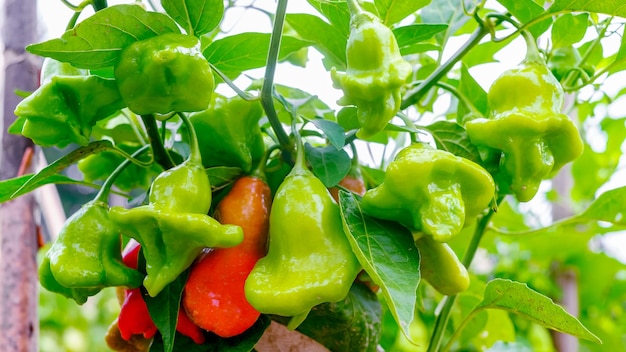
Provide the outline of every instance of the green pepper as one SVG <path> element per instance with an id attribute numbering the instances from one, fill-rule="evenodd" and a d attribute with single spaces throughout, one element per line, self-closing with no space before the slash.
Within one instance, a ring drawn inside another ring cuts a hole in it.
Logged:
<path id="1" fill-rule="evenodd" d="M 467 289 L 470 283 L 470 278 L 467 270 L 459 260 L 453 250 L 445 243 L 441 243 L 434 240 L 429 236 L 421 236 L 415 242 L 420 254 L 420 269 L 421 277 L 439 292 L 445 295 L 455 295 Z"/>
<path id="2" fill-rule="evenodd" d="M 9 129 L 12 133 L 15 132 L 31 139 L 38 145 L 64 147 L 71 143 L 76 143 L 82 145 L 88 144 L 92 128 L 97 121 L 107 117 L 125 106 L 114 80 L 95 76 L 54 76 L 32 94 L 19 103 L 15 110 L 15 115 L 19 117 Z"/>
<path id="3" fill-rule="evenodd" d="M 201 53 L 200 42 L 196 37 L 173 33 L 169 33 L 135 42 L 123 50 L 118 61 L 115 66 L 114 73 L 121 95 L 130 110 L 137 114 L 144 114 L 199 111 L 206 109 L 209 105 L 215 84 L 212 72 L 208 62 Z"/>
<path id="4" fill-rule="evenodd" d="M 245 285 L 245 294 L 251 305 L 261 313 L 274 314 L 285 316 L 295 316 L 296 326 L 304 319 L 312 307 L 325 302 L 338 302 L 346 297 L 354 280 L 360 269 L 359 263 L 352 251 L 342 226 L 340 210 L 323 183 L 306 168 L 303 149 L 300 145 L 297 152 L 296 164 L 278 189 L 272 204 L 270 216 L 270 226 L 268 254 L 257 262 L 247 279 Z"/>
<path id="5" fill-rule="evenodd" d="M 97 200 L 87 203 L 69 218 L 62 227 L 58 237 L 47 252 L 39 270 L 40 279 L 43 286 L 50 291 L 60 293 L 80 304 L 84 303 L 88 297 L 95 294 L 105 287 L 113 286 L 140 287 L 143 278 L 142 274 L 124 265 L 121 253 L 121 237 L 109 219 L 107 205 Z"/>
<path id="6" fill-rule="evenodd" d="M 111 173 L 125 158 L 116 152 L 104 151 L 99 153 L 90 155 L 80 160 L 77 164 L 78 169 L 83 173 L 85 182 L 91 182 L 101 180 L 105 180 Z M 158 163 L 154 163 L 148 167 L 144 167 L 134 164 L 127 166 L 115 180 L 115 186 L 124 191 L 130 191 L 137 188 L 147 189 L 150 185 L 153 177 L 159 174 L 162 170 Z M 117 147 L 130 154 L 138 148 L 118 142 Z"/>
<path id="7" fill-rule="evenodd" d="M 565 47 L 558 48 L 551 52 L 548 62 L 548 67 L 558 81 L 561 82 L 567 77 L 569 73 L 574 71 L 579 65 L 582 59 L 577 49 L 570 45 Z M 590 65 L 585 63 L 579 68 L 583 70 L 579 74 L 583 72 L 588 76 L 592 76 L 594 72 L 594 68 Z"/>
<path id="8" fill-rule="evenodd" d="M 85 303 L 89 297 L 98 294 L 102 289 L 98 287 L 90 288 L 69 288 L 62 285 L 55 279 L 50 267 L 50 257 L 45 256 L 39 266 L 38 274 L 40 283 L 45 289 L 51 292 L 60 294 L 66 297 L 74 300 L 77 304 L 81 305 Z"/>
<path id="9" fill-rule="evenodd" d="M 344 96 L 338 101 L 338 105 L 355 105 L 360 126 L 357 136 L 361 138 L 368 138 L 381 131 L 400 109 L 402 87 L 412 72 L 412 66 L 402 58 L 393 32 L 387 27 L 374 15 L 359 8 L 351 10 L 351 29 L 346 51 L 347 65 L 347 70 L 345 74 L 338 73 L 334 67 L 331 71 L 331 76 L 335 87 L 343 90 Z"/>
<path id="10" fill-rule="evenodd" d="M 259 101 L 246 101 L 238 96 L 228 99 L 216 94 L 207 110 L 190 114 L 190 119 L 198 135 L 198 142 L 203 155 L 203 163 L 205 167 L 222 166 L 240 167 L 246 173 L 250 172 L 253 164 L 260 160 L 263 155 L 265 148 L 259 124 L 259 120 L 263 114 L 263 110 Z"/>
<path id="11" fill-rule="evenodd" d="M 110 217 L 121 232 L 136 240 L 141 244 L 146 261 L 146 269 L 147 275 L 144 281 L 144 285 L 150 295 L 154 297 L 168 284 L 174 280 L 189 266 L 205 247 L 232 247 L 243 241 L 243 232 L 239 226 L 223 225 L 207 215 L 212 199 L 210 181 L 202 164 L 196 136 L 192 125 L 183 114 L 183 118 L 189 131 L 191 152 L 189 158 L 179 165 L 162 173 L 153 181 L 149 195 L 149 204 L 128 210 L 121 207 L 111 207 Z"/>
<path id="12" fill-rule="evenodd" d="M 422 231 L 438 241 L 446 241 L 461 231 L 464 226 L 486 208 L 494 197 L 495 187 L 494 182 L 489 173 L 476 163 L 444 151 L 434 149 L 421 144 L 413 144 L 400 151 L 387 168 L 383 184 L 366 192 L 361 203 L 363 211 L 369 215 L 383 219 L 396 221 L 413 231 Z"/>
<path id="13" fill-rule="evenodd" d="M 480 118 L 467 122 L 465 127 L 472 143 L 501 151 L 500 171 L 509 182 L 511 191 L 519 201 L 524 202 L 531 200 L 537 192 L 541 181 L 554 175 L 562 166 L 578 157 L 583 152 L 583 143 L 576 127 L 566 114 L 559 113 L 563 102 L 563 89 L 534 48 L 530 45 L 527 57 L 518 67 L 508 70 L 496 79 L 489 90 L 488 97 L 491 113 L 489 118 Z"/>

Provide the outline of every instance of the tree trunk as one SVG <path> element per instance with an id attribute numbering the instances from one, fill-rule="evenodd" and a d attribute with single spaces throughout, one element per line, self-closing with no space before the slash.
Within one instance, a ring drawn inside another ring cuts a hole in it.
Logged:
<path id="1" fill-rule="evenodd" d="M 37 317 L 38 283 L 36 259 L 37 243 L 36 228 L 33 215 L 34 201 L 32 195 L 25 195 L 15 200 L 0 205 L 0 342 L 3 351 L 37 351 L 38 322 Z M 36 0 L 4 0 L 4 10 L 2 14 L 2 40 L 4 44 L 3 71 L 3 106 L 2 133 L 0 157 L 0 180 L 11 178 L 17 175 L 25 151 L 30 145 L 30 141 L 20 136 L 8 135 L 5 130 L 15 119 L 13 112 L 21 98 L 15 95 L 14 90 L 34 91 L 38 86 L 38 65 L 33 57 L 25 53 L 24 47 L 36 40 L 37 4 Z"/>

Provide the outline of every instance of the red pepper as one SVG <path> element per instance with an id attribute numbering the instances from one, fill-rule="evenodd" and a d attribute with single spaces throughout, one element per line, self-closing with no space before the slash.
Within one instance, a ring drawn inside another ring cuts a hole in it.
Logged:
<path id="1" fill-rule="evenodd" d="M 267 238 L 269 226 L 269 215 L 271 204 L 271 193 L 269 187 L 260 177 L 248 176 L 239 179 L 228 194 L 219 204 L 215 216 L 222 224 L 241 225 L 245 237 L 241 244 L 232 248 L 219 248 L 204 253 L 192 267 L 187 283 L 183 292 L 183 305 L 193 322 L 199 326 L 222 337 L 232 337 L 242 333 L 253 325 L 260 315 L 247 301 L 244 291 L 245 281 L 256 262 L 266 254 Z"/>
<path id="2" fill-rule="evenodd" d="M 125 289 L 125 298 L 123 302 L 118 320 L 118 325 L 122 338 L 127 341 L 131 339 L 133 335 L 143 335 L 144 338 L 152 338 L 158 330 L 149 314 L 147 306 L 142 296 L 140 288 L 134 289 Z M 201 329 L 192 322 L 182 308 L 179 310 L 176 330 L 180 333 L 191 338 L 195 343 L 200 344 L 205 343 L 205 337 Z M 131 240 L 127 245 L 123 253 L 123 261 L 125 265 L 137 270 L 138 262 L 138 254 L 141 247 L 137 241 Z"/>

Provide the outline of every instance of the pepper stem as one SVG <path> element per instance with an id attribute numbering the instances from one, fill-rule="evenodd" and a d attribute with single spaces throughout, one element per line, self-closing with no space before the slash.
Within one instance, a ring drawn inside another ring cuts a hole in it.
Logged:
<path id="1" fill-rule="evenodd" d="M 159 130 L 157 125 L 156 120 L 153 114 L 148 114 L 146 115 L 140 115 L 146 129 L 151 144 L 153 148 L 154 156 L 155 160 L 166 170 L 176 166 L 166 150 L 159 134 Z"/>
<path id="2" fill-rule="evenodd" d="M 116 167 L 116 168 L 109 176 L 105 181 L 101 187 L 98 193 L 93 200 L 100 202 L 107 203 L 107 199 L 111 188 L 117 178 L 123 171 L 132 161 L 132 159 L 128 158 Z M 145 145 L 139 149 L 132 154 L 130 158 L 135 158 L 150 148 L 150 145 Z"/>
<path id="3" fill-rule="evenodd" d="M 359 4 L 358 0 L 348 0 L 347 3 L 349 10 L 352 16 L 363 13 L 364 11 L 360 4 Z"/>
<path id="4" fill-rule="evenodd" d="M 526 61 L 543 62 L 543 59 L 540 54 L 535 39 L 530 32 L 525 30 L 521 32 L 527 45 L 527 52 L 525 60 Z"/>
<path id="5" fill-rule="evenodd" d="M 196 133 L 192 123 L 186 115 L 186 114 L 178 112 L 178 114 L 187 128 L 188 132 L 190 151 L 189 160 L 198 164 L 202 164 L 202 154 L 201 154 Z"/>

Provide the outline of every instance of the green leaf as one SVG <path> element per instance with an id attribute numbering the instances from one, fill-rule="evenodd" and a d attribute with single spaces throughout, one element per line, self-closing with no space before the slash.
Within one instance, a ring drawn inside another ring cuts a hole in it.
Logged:
<path id="1" fill-rule="evenodd" d="M 28 187 L 23 187 L 25 183 L 29 181 L 34 176 L 32 173 L 18 177 L 0 181 L 0 203 L 2 203 L 16 198 L 47 184 L 73 184 L 86 186 L 98 189 L 99 185 L 91 183 L 75 180 L 63 175 L 55 174 L 42 178 L 35 182 L 31 182 Z"/>
<path id="2" fill-rule="evenodd" d="M 212 167 L 205 170 L 209 178 L 212 190 L 212 192 L 222 189 L 226 187 L 232 183 L 243 174 L 243 170 L 241 168 L 235 167 L 217 166 L 219 167 Z"/>
<path id="3" fill-rule="evenodd" d="M 169 16 L 159 13 L 145 11 L 140 5 L 118 5 L 108 7 L 96 13 L 65 33 L 59 38 L 27 46 L 26 50 L 30 53 L 70 63 L 77 68 L 92 69 L 99 69 L 114 65 L 123 49 L 134 42 L 167 33 L 176 33 L 180 32 L 175 22 Z"/>
<path id="4" fill-rule="evenodd" d="M 334 146 L 320 147 L 313 147 L 308 142 L 305 146 L 306 158 L 311 165 L 313 173 L 323 182 L 326 187 L 331 187 L 337 185 L 349 172 L 351 164 L 351 160 L 347 153 L 343 149 L 337 150 Z"/>
<path id="5" fill-rule="evenodd" d="M 462 58 L 462 63 L 469 68 L 475 66 L 487 63 L 494 62 L 500 62 L 495 58 L 495 54 L 503 48 L 510 43 L 511 39 L 498 42 L 489 41 L 477 45 Z"/>
<path id="6" fill-rule="evenodd" d="M 411 233 L 405 228 L 396 223 L 372 218 L 364 214 L 360 206 L 360 197 L 348 192 L 340 191 L 339 195 L 344 229 L 353 251 L 364 269 L 381 290 L 392 314 L 406 336 L 409 336 L 409 326 L 414 316 L 417 298 L 417 290 L 420 280 L 419 262 L 420 258 Z"/>
<path id="7" fill-rule="evenodd" d="M 489 108 L 488 104 L 487 93 L 478 83 L 473 77 L 470 73 L 466 65 L 461 65 L 461 76 L 458 89 L 460 94 L 464 95 L 483 116 L 489 116 Z M 462 111 L 467 111 L 464 107 Z M 462 104 L 459 106 L 463 106 Z"/>
<path id="8" fill-rule="evenodd" d="M 612 64 L 611 63 L 611 67 L 610 74 L 626 69 L 626 35 L 622 35 L 622 38 L 619 49 Z"/>
<path id="9" fill-rule="evenodd" d="M 211 31 L 218 26 L 222 18 L 224 11 L 224 2 L 221 0 L 161 0 L 161 4 L 167 13 L 179 24 L 185 29 L 188 34 L 199 37 Z"/>
<path id="10" fill-rule="evenodd" d="M 384 24 L 390 26 L 413 14 L 431 2 L 431 0 L 375 0 L 374 2 L 380 17 Z"/>
<path id="11" fill-rule="evenodd" d="M 604 221 L 615 225 L 626 226 L 626 186 L 614 189 L 602 193 L 582 214 L 578 216 L 578 221 L 587 221 L 591 220 L 600 221 Z"/>
<path id="12" fill-rule="evenodd" d="M 480 155 L 476 146 L 472 144 L 464 128 L 456 123 L 448 121 L 438 121 L 426 127 L 433 137 L 437 145 L 438 149 L 444 150 L 456 155 L 480 164 L 481 162 Z"/>
<path id="13" fill-rule="evenodd" d="M 561 16 L 556 19 L 553 24 L 551 34 L 553 49 L 566 47 L 576 43 L 582 40 L 588 28 L 589 15 L 586 13 L 575 15 L 567 13 Z"/>
<path id="14" fill-rule="evenodd" d="M 351 15 L 346 2 L 342 1 L 330 1 L 308 0 L 308 3 L 316 9 L 320 13 L 329 20 L 330 24 L 339 32 L 341 33 L 341 37 L 346 38 L 349 36 Z"/>
<path id="15" fill-rule="evenodd" d="M 225 37 L 214 41 L 206 48 L 204 49 L 203 54 L 207 59 L 211 63 L 227 76 L 232 79 L 236 78 L 244 71 L 265 66 L 270 42 L 270 33 L 262 33 L 248 32 Z M 304 47 L 311 45 L 311 43 L 300 40 L 290 36 L 282 36 L 281 45 L 278 59 L 282 59 Z"/>
<path id="16" fill-rule="evenodd" d="M 107 140 L 96 141 L 82 147 L 78 148 L 50 164 L 35 175 L 30 176 L 28 180 L 21 185 L 10 197 L 10 199 L 14 198 L 18 195 L 27 193 L 44 184 L 45 180 L 57 174 L 68 166 L 89 155 L 97 153 L 106 150 L 116 151 L 119 152 L 119 150 L 113 146 L 111 142 Z"/>
<path id="17" fill-rule="evenodd" d="M 444 32 L 440 32 L 435 36 L 440 44 L 444 44 L 461 26 L 471 18 L 465 15 L 463 9 L 462 0 L 447 0 L 445 1 L 433 1 L 421 10 L 421 17 L 424 24 L 447 24 L 449 28 Z M 473 1 L 469 0 L 465 0 L 466 7 L 471 8 Z"/>
<path id="18" fill-rule="evenodd" d="M 142 289 L 143 297 L 145 301 L 152 319 L 160 333 L 163 341 L 163 352 L 171 352 L 173 351 L 181 299 L 182 293 L 190 270 L 186 270 L 169 284 L 156 296 L 152 297 L 145 292 L 145 289 Z"/>
<path id="19" fill-rule="evenodd" d="M 532 0 L 497 0 L 501 4 L 522 23 L 526 23 L 544 13 L 545 11 L 543 7 Z M 550 18 L 533 25 L 529 29 L 530 33 L 536 38 L 537 38 L 548 29 L 553 19 Z"/>
<path id="20" fill-rule="evenodd" d="M 335 27 L 325 22 L 320 18 L 316 16 L 307 14 L 287 14 L 286 19 L 287 23 L 305 40 L 313 42 L 316 49 L 325 56 L 324 63 L 326 68 L 336 67 L 340 71 L 345 71 L 346 67 L 346 56 L 347 36 L 342 33 Z"/>
<path id="21" fill-rule="evenodd" d="M 334 121 L 334 111 L 320 99 L 318 97 L 299 89 L 283 85 L 277 85 L 274 86 L 276 91 L 281 97 L 281 99 L 288 103 L 296 110 L 297 114 L 311 120 L 321 117 L 330 121 Z M 287 124 L 291 122 L 292 114 L 283 105 L 283 101 L 278 100 L 281 104 L 276 106 L 280 120 Z"/>
<path id="22" fill-rule="evenodd" d="M 477 309 L 501 309 L 521 316 L 548 328 L 575 336 L 598 343 L 602 343 L 599 339 L 579 322 L 575 317 L 566 312 L 563 308 L 556 304 L 549 298 L 531 289 L 525 284 L 503 279 L 494 279 L 487 284 L 483 301 L 478 305 Z"/>
<path id="23" fill-rule="evenodd" d="M 316 127 L 322 131 L 333 147 L 334 146 L 337 150 L 343 149 L 345 143 L 345 131 L 342 126 L 337 123 L 333 121 L 322 119 L 314 119 L 310 121 L 316 126 Z"/>
<path id="24" fill-rule="evenodd" d="M 406 55 L 414 53 L 421 47 L 425 48 L 429 48 L 429 50 L 435 50 L 440 47 L 430 44 L 423 44 L 421 43 L 434 37 L 438 33 L 442 32 L 448 28 L 448 24 L 415 24 L 392 29 L 398 43 L 399 48 L 402 55 Z"/>
<path id="25" fill-rule="evenodd" d="M 552 13 L 566 10 L 575 11 L 584 11 L 600 13 L 613 16 L 626 17 L 626 7 L 624 4 L 623 0 L 556 0 L 548 10 L 548 11 Z"/>

